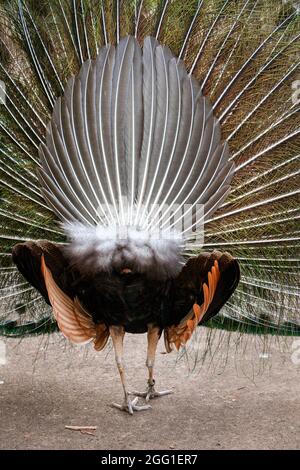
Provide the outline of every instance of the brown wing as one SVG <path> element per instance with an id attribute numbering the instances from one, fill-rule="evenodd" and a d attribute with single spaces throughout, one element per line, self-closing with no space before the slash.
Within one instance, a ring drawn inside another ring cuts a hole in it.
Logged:
<path id="1" fill-rule="evenodd" d="M 61 290 L 54 281 L 51 271 L 47 267 L 45 262 L 44 255 L 41 256 L 41 271 L 44 279 L 50 302 L 52 306 L 54 315 L 61 331 L 70 341 L 81 344 L 89 341 L 94 340 L 96 350 L 103 349 L 109 337 L 109 329 L 103 324 L 95 325 L 91 316 L 84 308 L 76 296 L 73 300 Z"/>
<path id="2" fill-rule="evenodd" d="M 14 246 L 12 252 L 12 258 L 18 269 L 28 282 L 40 292 L 44 298 L 46 302 L 50 305 L 50 303 L 47 291 L 43 277 L 41 273 L 41 257 L 43 253 L 42 243 L 27 242 L 25 243 L 20 243 Z"/>
<path id="3" fill-rule="evenodd" d="M 105 346 L 109 336 L 109 331 L 105 324 L 95 325 L 90 314 L 86 311 L 72 291 L 71 280 L 72 274 L 68 267 L 67 262 L 59 245 L 53 244 L 47 241 L 40 241 L 36 243 L 30 242 L 16 245 L 13 250 L 13 259 L 20 271 L 31 284 L 40 291 L 45 299 L 52 307 L 54 315 L 58 325 L 64 336 L 74 343 L 82 343 L 93 340 L 97 350 L 101 350 Z"/>
<path id="4" fill-rule="evenodd" d="M 68 263 L 63 252 L 62 245 L 52 243 L 46 240 L 40 240 L 36 242 L 30 242 L 20 243 L 14 246 L 12 252 L 12 258 L 21 273 L 31 285 L 35 287 L 43 296 L 46 302 L 50 305 L 50 303 L 44 279 L 41 272 L 41 260 L 43 254 L 46 264 L 50 269 L 55 281 L 64 292 L 72 298 L 75 294 L 72 289 L 72 272 L 69 268 Z"/>
<path id="5" fill-rule="evenodd" d="M 232 294 L 238 284 L 240 277 L 239 264 L 228 252 L 222 253 L 216 250 L 211 253 L 202 253 L 197 257 L 190 259 L 185 266 L 176 280 L 175 285 L 175 290 L 177 298 L 175 296 L 175 305 L 179 306 L 181 313 L 181 319 L 165 329 L 165 342 L 167 351 L 171 352 L 173 343 L 178 350 L 181 345 L 186 344 L 198 324 L 202 324 L 217 314 Z M 188 299 L 194 298 L 194 303 Z M 178 319 L 178 312 L 176 312 L 176 316 Z"/>

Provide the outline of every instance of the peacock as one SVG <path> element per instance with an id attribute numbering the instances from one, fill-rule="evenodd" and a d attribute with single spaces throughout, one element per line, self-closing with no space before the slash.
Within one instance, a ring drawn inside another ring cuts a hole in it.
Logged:
<path id="1" fill-rule="evenodd" d="M 148 400 L 170 394 L 171 390 L 156 391 L 154 365 L 157 345 L 162 334 L 167 352 L 184 349 L 198 326 L 263 335 L 300 335 L 299 292 L 299 217 L 300 83 L 299 79 L 300 5 L 288 0 L 59 0 L 34 2 L 30 0 L 0 0 L 0 33 L 0 211 L 1 221 L 0 244 L 0 335 L 15 337 L 51 333 L 58 330 L 71 342 L 81 344 L 92 342 L 97 351 L 102 351 L 111 337 L 124 393 L 124 402 L 113 406 L 130 414 L 151 408 Z M 127 387 L 123 356 L 123 340 L 126 333 L 147 334 L 147 358 L 148 378 L 145 392 L 130 393 Z"/>

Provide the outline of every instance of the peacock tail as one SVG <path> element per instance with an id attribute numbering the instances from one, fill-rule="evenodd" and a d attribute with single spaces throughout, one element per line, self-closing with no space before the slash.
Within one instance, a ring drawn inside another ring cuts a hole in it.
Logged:
<path id="1" fill-rule="evenodd" d="M 71 77 L 78 74 L 83 64 L 95 58 L 104 46 L 122 44 L 122 39 L 131 35 L 142 47 L 147 37 L 168 47 L 174 56 L 182 60 L 189 76 L 194 77 L 221 127 L 223 142 L 228 141 L 229 162 L 235 163 L 230 194 L 206 221 L 203 250 L 219 249 L 229 251 L 239 262 L 242 274 L 240 284 L 219 315 L 211 320 L 208 327 L 263 334 L 300 335 L 299 294 L 299 228 L 300 206 L 299 190 L 300 110 L 299 52 L 300 38 L 300 9 L 294 2 L 275 0 L 271 4 L 266 0 L 164 0 L 127 1 L 62 0 L 44 1 L 0 0 L 0 76 L 2 91 L 0 109 L 0 212 L 1 218 L 0 247 L 0 334 L 18 336 L 55 331 L 57 326 L 50 308 L 18 272 L 11 260 L 11 246 L 21 241 L 47 239 L 57 243 L 65 243 L 66 239 L 54 206 L 52 211 L 46 200 L 45 185 L 41 184 L 41 148 L 46 143 L 47 127 L 58 99 L 63 93 Z M 190 255 L 198 252 L 191 244 Z"/>

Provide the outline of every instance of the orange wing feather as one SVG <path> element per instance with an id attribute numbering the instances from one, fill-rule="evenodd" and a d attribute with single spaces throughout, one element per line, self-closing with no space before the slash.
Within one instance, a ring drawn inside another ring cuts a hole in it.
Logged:
<path id="1" fill-rule="evenodd" d="M 202 287 L 203 289 L 204 299 L 201 306 L 195 303 L 188 314 L 179 325 L 173 326 L 165 329 L 165 341 L 167 352 L 171 352 L 173 343 L 178 351 L 180 346 L 184 346 L 191 337 L 197 326 L 207 311 L 214 297 L 220 277 L 219 265 L 217 260 L 215 260 L 214 265 L 208 275 L 208 286 L 205 282 Z"/>
<path id="2" fill-rule="evenodd" d="M 86 311 L 77 298 L 73 300 L 60 289 L 54 280 L 51 271 L 47 268 L 43 254 L 41 260 L 41 268 L 52 309 L 59 328 L 65 337 L 74 343 L 81 344 L 94 340 L 95 349 L 100 350 L 105 346 L 109 336 L 109 331 L 105 324 L 95 325 L 90 314 Z"/>

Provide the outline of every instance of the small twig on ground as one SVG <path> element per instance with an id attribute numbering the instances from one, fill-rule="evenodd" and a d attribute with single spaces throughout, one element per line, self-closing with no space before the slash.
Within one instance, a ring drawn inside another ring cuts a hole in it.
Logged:
<path id="1" fill-rule="evenodd" d="M 80 431 L 83 434 L 93 435 L 94 437 L 94 432 L 97 428 L 97 426 L 73 426 L 65 425 L 65 429 L 76 431 Z"/>

